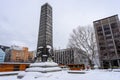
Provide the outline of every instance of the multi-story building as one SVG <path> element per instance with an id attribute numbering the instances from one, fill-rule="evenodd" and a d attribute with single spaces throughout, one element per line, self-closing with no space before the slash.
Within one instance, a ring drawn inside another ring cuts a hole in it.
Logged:
<path id="1" fill-rule="evenodd" d="M 33 62 L 34 60 L 34 56 L 33 52 L 29 52 L 27 47 L 26 47 L 12 46 L 10 52 L 10 62 Z"/>
<path id="2" fill-rule="evenodd" d="M 59 64 L 74 64 L 74 56 L 73 52 L 74 54 L 73 49 L 61 49 L 59 50 L 55 50 L 54 53 L 54 61 Z"/>
<path id="3" fill-rule="evenodd" d="M 97 43 L 99 56 L 100 62 L 101 67 L 106 68 L 112 67 L 116 66 L 115 67 L 119 66 L 120 68 L 120 22 L 118 16 L 119 15 L 114 15 L 112 16 L 98 20 L 93 22 L 96 36 Z"/>
<path id="4" fill-rule="evenodd" d="M 5 58 L 5 53 L 1 48 L 0 50 L 0 62 L 4 62 Z"/>
<path id="5" fill-rule="evenodd" d="M 88 59 L 85 53 L 81 50 L 74 48 L 68 48 L 66 49 L 54 50 L 54 61 L 59 64 L 69 65 L 72 64 L 83 64 L 87 66 L 88 64 Z"/>
<path id="6" fill-rule="evenodd" d="M 19 46 L 15 47 L 17 46 L 11 48 L 11 52 L 10 61 L 13 62 L 27 62 L 28 60 L 28 48 L 24 47 L 17 47 Z"/>

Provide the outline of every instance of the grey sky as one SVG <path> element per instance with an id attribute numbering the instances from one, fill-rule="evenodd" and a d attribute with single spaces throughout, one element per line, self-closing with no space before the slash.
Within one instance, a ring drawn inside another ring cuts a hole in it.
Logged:
<path id="1" fill-rule="evenodd" d="M 67 46 L 69 35 L 72 31 L 72 30 L 80 25 L 84 26 L 87 25 L 92 25 L 92 22 L 99 19 L 113 15 L 118 14 L 120 17 L 120 0 L 0 0 L 0 45 L 7 45 L 9 46 L 15 44 L 21 46 L 26 46 L 30 48 L 30 50 L 35 50 L 37 45 L 38 28 L 39 26 L 40 11 L 41 5 L 42 5 L 47 2 L 53 7 L 53 39 L 54 47 L 58 49 L 60 46 L 60 48 L 64 48 Z"/>

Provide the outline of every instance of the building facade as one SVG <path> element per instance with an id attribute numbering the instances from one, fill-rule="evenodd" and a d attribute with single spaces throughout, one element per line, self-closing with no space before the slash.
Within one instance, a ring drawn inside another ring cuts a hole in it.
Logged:
<path id="1" fill-rule="evenodd" d="M 1 48 L 0 50 L 0 62 L 4 62 L 5 58 L 5 53 Z"/>
<path id="2" fill-rule="evenodd" d="M 34 51 L 29 51 L 28 57 L 28 61 L 26 62 L 34 62 L 36 52 Z"/>
<path id="3" fill-rule="evenodd" d="M 38 52 L 37 56 L 39 56 L 38 59 L 41 57 L 42 59 L 42 61 L 46 61 L 49 56 L 51 55 L 48 55 L 52 52 L 53 42 L 52 37 L 53 39 L 52 33 L 53 35 L 52 26 L 52 7 L 47 3 L 45 3 L 41 8 L 40 22 L 39 27 L 38 41 L 37 46 L 37 54 Z"/>
<path id="4" fill-rule="evenodd" d="M 11 46 L 10 55 L 10 62 L 33 62 L 34 60 L 34 56 L 33 52 L 28 51 L 28 48 L 26 47 L 13 46 L 12 48 Z"/>
<path id="5" fill-rule="evenodd" d="M 120 22 L 118 16 L 119 15 L 115 15 L 102 19 L 98 20 L 93 22 L 96 36 L 97 43 L 99 56 L 100 62 L 101 67 L 106 68 L 113 67 L 117 67 L 119 66 L 120 68 Z"/>
<path id="6" fill-rule="evenodd" d="M 54 61 L 59 64 L 74 64 L 74 54 L 72 53 L 74 53 L 73 49 L 63 49 L 59 50 L 55 50 L 54 53 Z"/>
<path id="7" fill-rule="evenodd" d="M 72 64 L 83 64 L 87 66 L 88 64 L 88 59 L 84 52 L 78 49 L 74 48 L 68 48 L 66 49 L 54 50 L 54 61 L 59 64 L 69 65 Z"/>

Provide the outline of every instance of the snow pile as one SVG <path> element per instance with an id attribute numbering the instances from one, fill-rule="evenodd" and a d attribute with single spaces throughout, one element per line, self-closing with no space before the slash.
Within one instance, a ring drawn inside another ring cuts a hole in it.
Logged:
<path id="1" fill-rule="evenodd" d="M 34 63 L 29 66 L 32 67 L 46 67 L 44 66 L 48 67 L 51 67 L 58 66 L 58 64 L 53 62 L 41 62 L 39 63 Z"/>
<path id="2" fill-rule="evenodd" d="M 25 72 L 21 72 L 17 74 L 19 75 L 16 77 L 20 79 L 24 77 L 26 73 Z"/>
<path id="3" fill-rule="evenodd" d="M 96 65 L 95 64 L 94 69 L 97 69 L 100 68 Z"/>
<path id="4" fill-rule="evenodd" d="M 20 72 L 22 73 L 19 73 L 17 77 L 19 79 L 26 80 L 30 79 L 28 80 L 33 80 L 38 77 L 42 77 L 44 75 L 42 73 L 38 72 L 26 72 L 28 73 L 24 72 Z"/>
<path id="5" fill-rule="evenodd" d="M 38 63 L 34 63 L 30 65 L 30 68 L 28 68 L 24 71 L 29 72 L 40 72 L 44 73 L 48 72 L 61 71 L 61 69 L 62 68 L 58 67 L 58 64 L 53 62 L 42 62 Z"/>
<path id="6" fill-rule="evenodd" d="M 120 72 L 120 69 L 113 69 L 114 72 Z"/>
<path id="7" fill-rule="evenodd" d="M 87 72 L 85 71 L 74 70 L 69 70 L 68 73 L 80 74 L 85 74 Z"/>
<path id="8" fill-rule="evenodd" d="M 49 67 L 45 68 L 41 67 L 30 67 L 32 68 L 28 68 L 24 71 L 29 72 L 43 72 L 43 73 L 47 72 L 60 71 L 61 71 L 61 68 L 57 67 Z"/>
<path id="9" fill-rule="evenodd" d="M 64 71 L 60 71 L 58 72 L 47 73 L 33 72 L 27 72 L 27 74 L 25 74 L 25 76 L 20 79 L 20 78 L 16 80 L 67 80 L 67 77 L 70 77 L 68 73 Z"/>

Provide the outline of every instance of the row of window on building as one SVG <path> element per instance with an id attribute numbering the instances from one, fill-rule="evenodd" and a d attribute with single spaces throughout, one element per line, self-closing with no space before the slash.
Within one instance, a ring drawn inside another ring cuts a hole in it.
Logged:
<path id="1" fill-rule="evenodd" d="M 89 63 L 88 64 L 88 59 L 87 54 L 83 51 L 79 49 L 75 48 L 68 48 L 66 49 L 54 50 L 54 61 L 59 64 L 65 65 L 74 64 L 83 64 L 87 66 Z"/>

